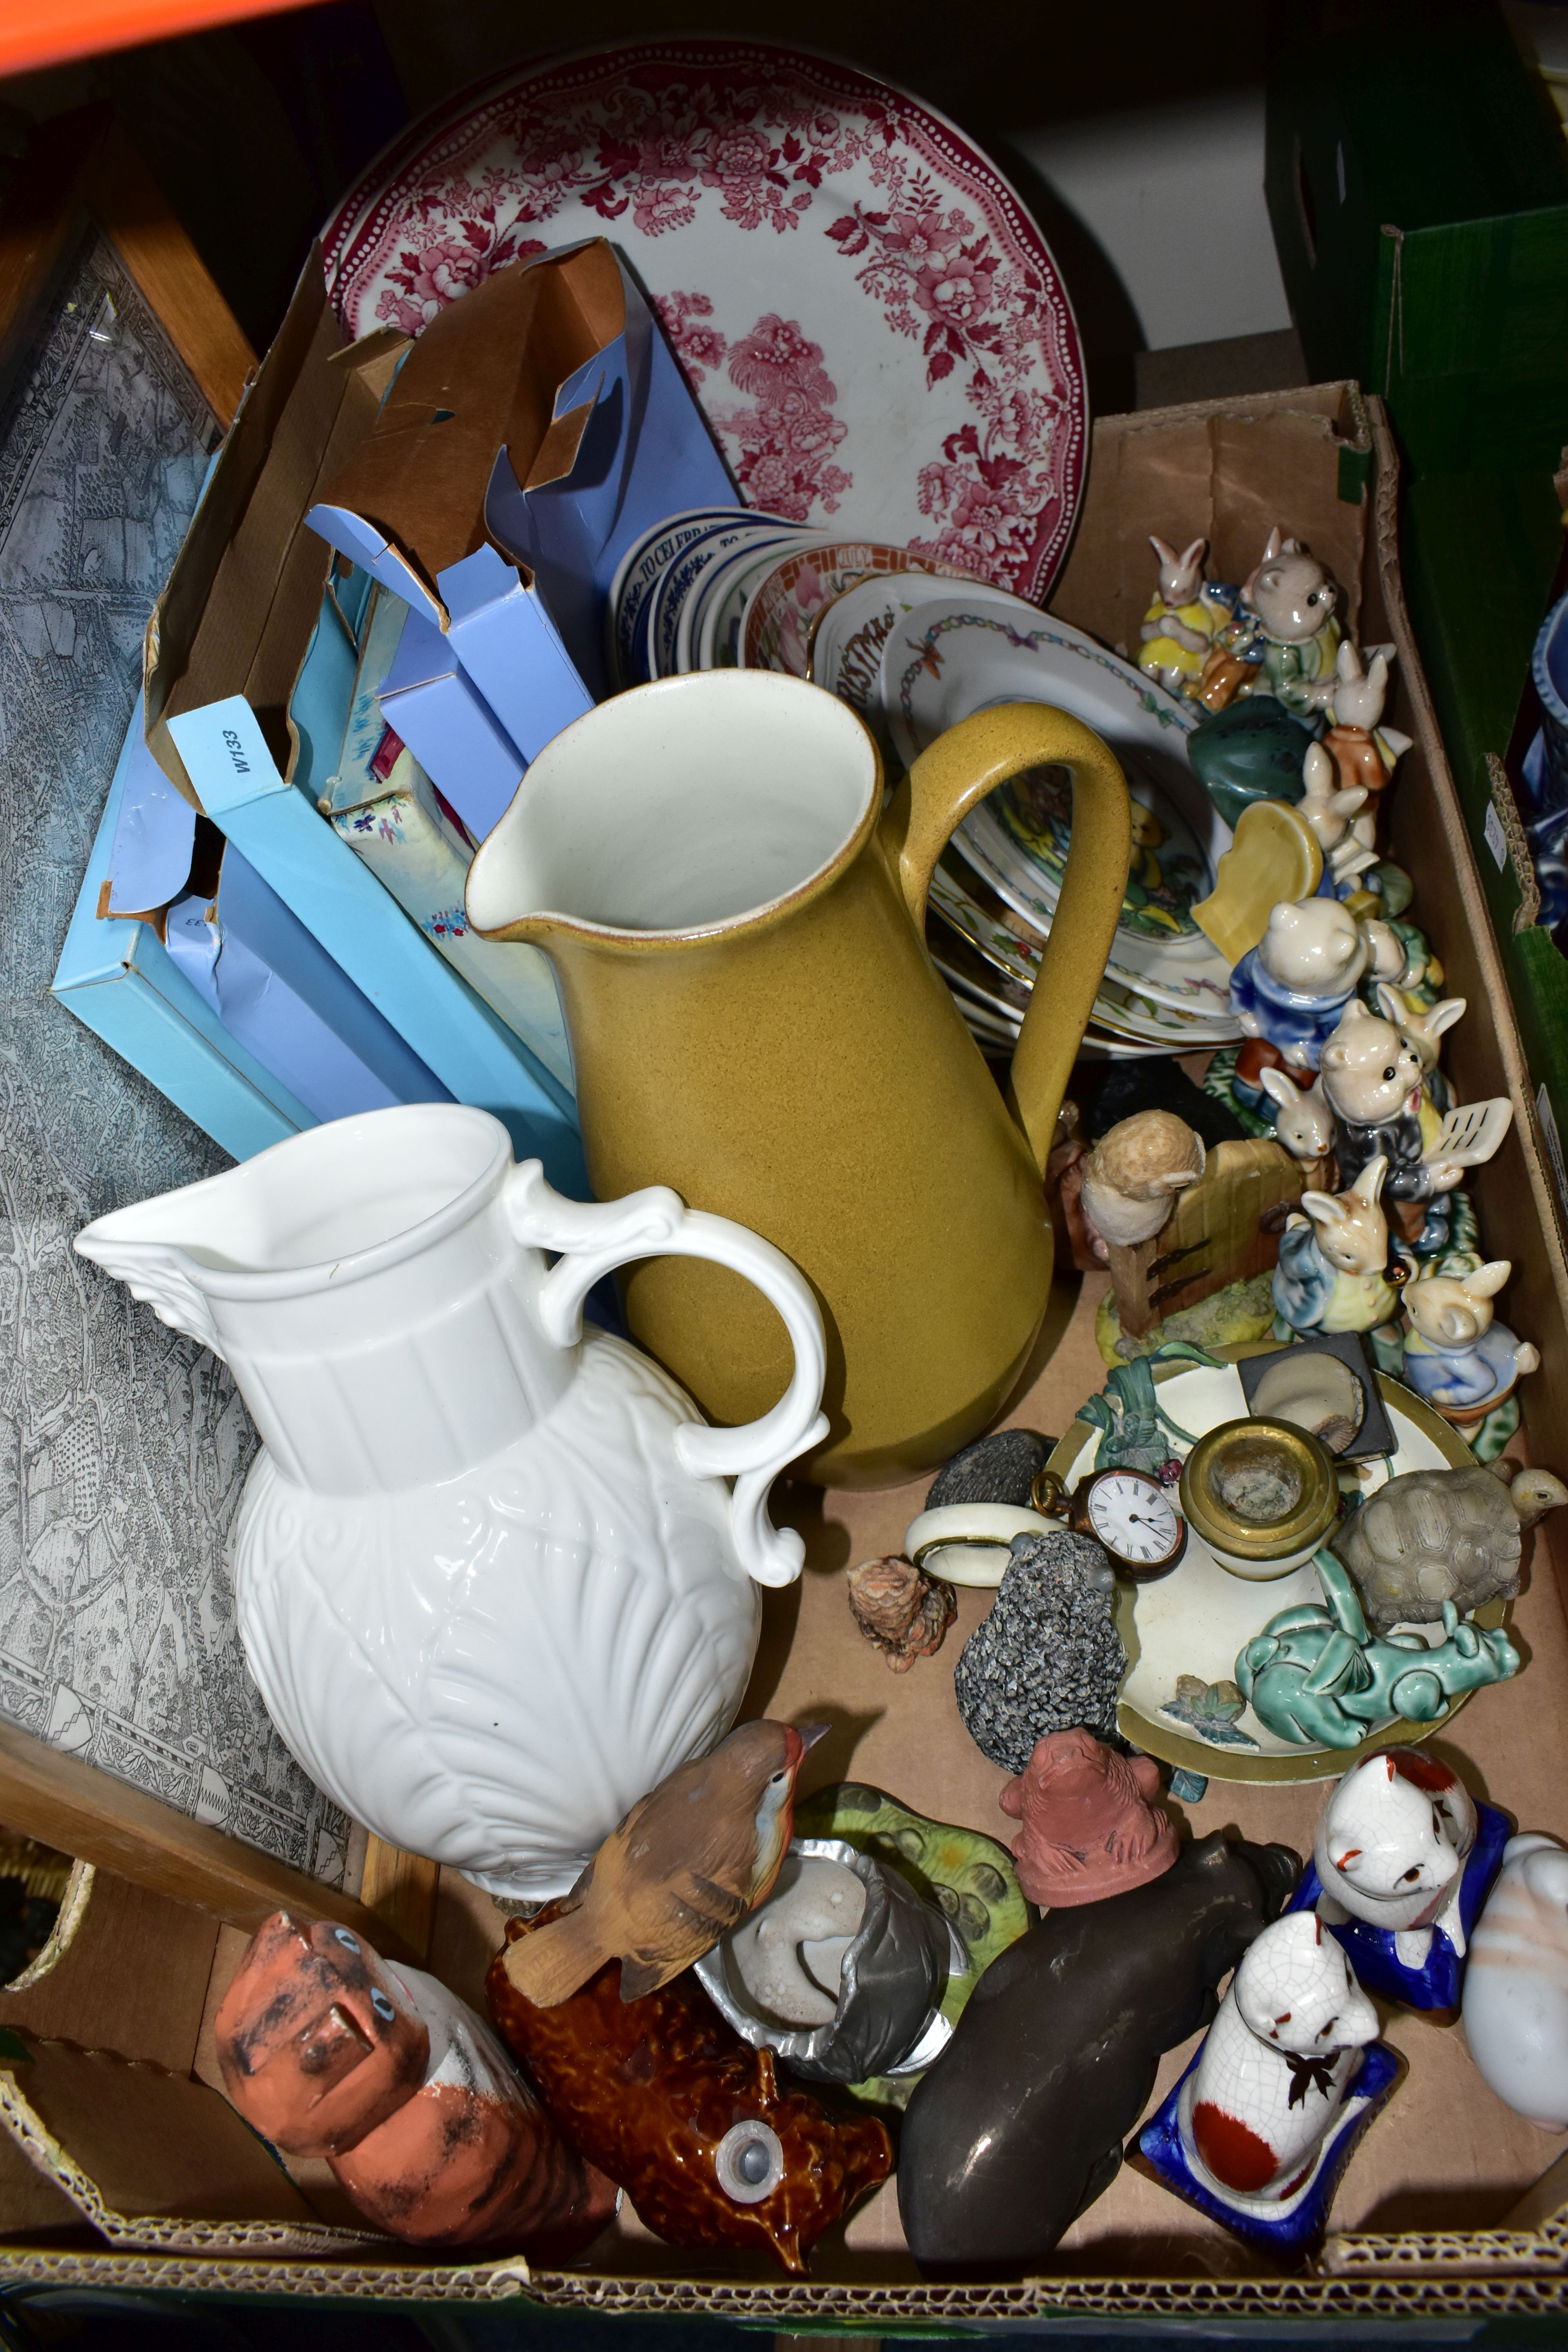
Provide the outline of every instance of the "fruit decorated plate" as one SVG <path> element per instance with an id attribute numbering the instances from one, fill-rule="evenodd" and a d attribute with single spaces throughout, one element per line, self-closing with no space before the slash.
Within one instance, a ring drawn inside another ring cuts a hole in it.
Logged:
<path id="1" fill-rule="evenodd" d="M 612 42 L 506 69 L 419 120 L 385 148 L 332 214 L 321 233 L 327 289 L 351 338 L 384 326 L 416 335 L 444 304 L 510 259 L 608 236 L 649 295 L 746 503 L 820 530 L 851 515 L 858 532 L 1043 600 L 1070 542 L 1087 458 L 1087 385 L 1070 301 L 1045 237 L 1009 182 L 966 134 L 914 96 L 842 62 L 773 40 L 699 36 Z"/>
<path id="2" fill-rule="evenodd" d="M 1239 1702 L 1235 1677 L 1237 1655 L 1279 1612 L 1323 1598 L 1312 1563 L 1267 1581 L 1240 1578 L 1221 1566 L 1192 1527 L 1184 1554 L 1171 1574 L 1137 1587 L 1119 1583 L 1117 1622 L 1130 1662 L 1118 1706 L 1120 1728 L 1131 1744 L 1191 1772 L 1224 1780 L 1292 1782 L 1337 1778 L 1378 1747 L 1422 1740 L 1440 1731 L 1466 1701 L 1463 1694 L 1429 1723 L 1390 1717 L 1353 1748 L 1308 1747 L 1285 1741 Z M 1390 1478 L 1411 1471 L 1469 1465 L 1473 1456 L 1456 1432 L 1411 1391 L 1382 1373 L 1378 1384 L 1398 1443 L 1394 1456 L 1341 1467 L 1342 1486 L 1352 1476 L 1367 1496 Z M 1213 1427 L 1247 1414 L 1240 1377 L 1234 1362 L 1217 1366 L 1155 1365 L 1159 1408 L 1194 1441 Z M 1093 1468 L 1100 1433 L 1086 1422 L 1075 1420 L 1047 1465 L 1070 1491 Z M 1486 1603 L 1474 1613 L 1476 1624 L 1490 1628 L 1506 1621 L 1506 1603 Z M 1173 1455 L 1184 1460 L 1191 1444 L 1166 1433 Z M 1409 1628 L 1428 1641 L 1443 1637 L 1437 1626 Z"/>

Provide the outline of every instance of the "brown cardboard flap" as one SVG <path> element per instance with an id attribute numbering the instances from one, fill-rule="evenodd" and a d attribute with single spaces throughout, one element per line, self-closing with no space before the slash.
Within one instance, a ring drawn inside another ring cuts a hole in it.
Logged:
<path id="1" fill-rule="evenodd" d="M 389 360 L 379 337 L 357 365 L 331 365 L 344 341 L 325 294 L 319 250 L 312 251 L 279 333 L 237 419 L 148 629 L 145 670 L 147 741 L 164 772 L 193 805 L 200 805 L 168 730 L 168 718 L 237 693 L 250 700 L 283 773 L 292 760 L 286 707 L 319 614 L 332 551 L 302 522 L 325 472 L 337 471 L 374 423 Z"/>
<path id="2" fill-rule="evenodd" d="M 377 2232 L 336 2231 L 321 2223 L 263 2143 L 216 2093 L 187 2078 L 62 2041 L 32 2043 L 30 2060 L 0 2070 L 0 2123 L 33 2162 L 112 2243 L 268 2248 L 275 2252 L 325 2254 L 386 2242 Z"/>
<path id="3" fill-rule="evenodd" d="M 1210 541 L 1210 571 L 1217 578 L 1239 583 L 1251 573 L 1275 525 L 1300 540 L 1326 564 L 1345 593 L 1344 623 L 1353 632 L 1359 614 L 1367 539 L 1367 502 L 1348 503 L 1339 496 L 1338 452 L 1371 449 L 1365 413 L 1356 385 L 1331 383 L 1296 391 L 1100 418 L 1094 428 L 1092 461 L 1070 559 L 1051 599 L 1051 610 L 1133 657 L 1140 625 L 1156 591 L 1158 564 L 1148 543 L 1152 532 L 1181 547 L 1200 534 Z"/>
<path id="4" fill-rule="evenodd" d="M 426 327 L 392 385 L 374 430 L 321 493 L 324 502 L 362 516 L 404 555 L 436 602 L 437 573 L 477 550 L 485 540 L 485 498 L 497 453 L 504 445 L 519 479 L 531 488 L 569 473 L 592 410 L 591 402 L 555 420 L 554 403 L 560 384 L 625 330 L 625 296 L 618 266 L 607 243 L 600 238 L 560 258 L 519 259 L 493 274 L 442 311 Z"/>

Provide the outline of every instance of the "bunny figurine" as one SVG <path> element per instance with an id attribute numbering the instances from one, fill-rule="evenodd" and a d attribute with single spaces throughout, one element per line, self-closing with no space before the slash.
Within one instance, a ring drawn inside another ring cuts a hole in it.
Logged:
<path id="1" fill-rule="evenodd" d="M 1381 727 L 1392 649 L 1377 648 L 1365 667 L 1355 646 L 1346 638 L 1338 646 L 1334 677 L 1317 685 L 1311 696 L 1312 704 L 1332 721 L 1321 747 L 1335 765 L 1342 789 L 1362 788 L 1371 800 L 1374 814 L 1378 796 L 1390 780 L 1396 761 L 1410 746 L 1410 739 L 1396 730 Z"/>
<path id="2" fill-rule="evenodd" d="M 1245 1953 L 1192 2069 L 1140 2137 L 1140 2149 L 1167 2185 L 1237 2234 L 1292 2257 L 1310 2251 L 1321 2239 L 1334 2187 L 1361 2132 L 1392 2088 L 1399 2068 L 1392 2052 L 1377 2041 L 1378 2017 L 1342 1948 L 1312 1913 L 1297 1910 L 1267 1926 Z"/>
<path id="3" fill-rule="evenodd" d="M 1369 867 L 1377 863 L 1372 815 L 1363 807 L 1367 795 L 1363 786 L 1342 791 L 1334 764 L 1321 744 L 1310 744 L 1303 759 L 1304 794 L 1297 809 L 1311 828 L 1324 855 L 1329 880 L 1337 898 L 1347 898 Z"/>
<path id="4" fill-rule="evenodd" d="M 1205 582 L 1203 568 L 1208 547 L 1205 539 L 1196 539 L 1180 554 L 1155 534 L 1149 535 L 1160 564 L 1157 591 L 1140 630 L 1139 667 L 1173 693 L 1194 693 L 1216 635 L 1229 623 L 1236 591 Z"/>
<path id="5" fill-rule="evenodd" d="M 1465 999 L 1442 999 L 1419 1010 L 1412 1009 L 1398 980 L 1385 981 L 1379 977 L 1375 988 L 1378 1005 L 1384 1019 L 1397 1029 L 1402 1039 L 1415 1047 L 1428 1082 L 1437 1065 L 1441 1036 L 1461 1018 L 1468 1005 Z"/>
<path id="6" fill-rule="evenodd" d="M 1410 1327 L 1405 1344 L 1402 1377 L 1406 1385 L 1439 1411 L 1456 1420 L 1473 1420 L 1506 1400 L 1521 1377 L 1539 1369 L 1540 1352 L 1494 1318 L 1492 1300 L 1510 1277 L 1511 1264 L 1507 1260 L 1489 1262 L 1475 1271 L 1454 1276 L 1425 1272 L 1406 1287 L 1403 1300 Z"/>
<path id="7" fill-rule="evenodd" d="M 1309 1190 L 1301 1195 L 1301 1212 L 1291 1213 L 1281 1236 L 1272 1283 L 1277 1336 L 1368 1331 L 1391 1321 L 1397 1309 L 1397 1289 L 1389 1277 L 1389 1232 L 1379 1201 L 1387 1164 L 1380 1156 L 1366 1163 L 1354 1186 L 1337 1195 Z"/>

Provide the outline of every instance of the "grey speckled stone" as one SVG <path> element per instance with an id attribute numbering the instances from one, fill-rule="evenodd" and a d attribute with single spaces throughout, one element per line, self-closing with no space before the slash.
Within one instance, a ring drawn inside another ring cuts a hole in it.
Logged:
<path id="1" fill-rule="evenodd" d="M 1016 1538 L 995 1604 L 964 1645 L 953 1675 L 958 1708 L 969 1732 L 987 1758 L 1015 1773 L 1024 1769 L 1038 1738 L 1052 1731 L 1082 1727 L 1101 1738 L 1116 1738 L 1116 1701 L 1127 1658 L 1114 1622 L 1114 1578 L 1102 1548 L 1090 1538 L 1066 1531 Z"/>
<path id="2" fill-rule="evenodd" d="M 1053 1452 L 1056 1441 L 1026 1430 L 1005 1430 L 980 1439 L 955 1454 L 937 1475 L 926 1498 L 926 1510 L 970 1503 L 1028 1506 L 1033 1480 Z"/>

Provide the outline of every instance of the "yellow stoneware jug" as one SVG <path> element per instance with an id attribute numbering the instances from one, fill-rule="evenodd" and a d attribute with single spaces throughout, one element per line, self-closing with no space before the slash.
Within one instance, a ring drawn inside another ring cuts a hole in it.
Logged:
<path id="1" fill-rule="evenodd" d="M 815 1286 L 827 1328 L 829 1435 L 801 1473 L 826 1485 L 887 1486 L 939 1465 L 994 1418 L 1030 1353 L 1048 1300 L 1053 1244 L 1040 1179 L 1062 1095 L 1120 918 L 1131 856 L 1128 793 L 1119 763 L 1093 731 L 1060 709 L 1016 703 L 973 715 L 925 751 L 886 806 L 879 751 L 857 714 L 819 688 L 772 672 L 719 671 L 675 677 L 619 695 L 574 722 L 542 751 L 469 869 L 468 919 L 486 938 L 537 942 L 552 961 L 566 1013 L 589 1175 L 601 1200 L 655 1182 L 760 1233 L 789 1255 Z M 1005 1101 L 930 958 L 922 931 L 931 869 L 954 826 L 984 794 L 1020 772 L 1047 761 L 1071 770 L 1074 822 L 1059 904 L 1017 1046 Z M 788 1387 L 792 1349 L 781 1320 L 731 1272 L 686 1258 L 642 1262 L 625 1280 L 630 1329 L 721 1423 L 756 1420 Z"/>

